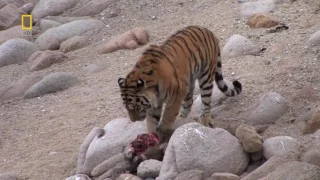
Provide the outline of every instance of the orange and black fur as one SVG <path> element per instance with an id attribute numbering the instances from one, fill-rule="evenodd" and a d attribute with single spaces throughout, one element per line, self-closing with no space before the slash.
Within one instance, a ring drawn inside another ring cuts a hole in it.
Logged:
<path id="1" fill-rule="evenodd" d="M 152 45 L 144 51 L 129 74 L 124 78 L 119 78 L 118 83 L 120 87 L 122 99 L 130 117 L 131 121 L 140 121 L 146 118 L 149 133 L 154 132 L 159 133 L 161 143 L 169 139 L 172 132 L 172 128 L 175 121 L 178 116 L 186 118 L 190 112 L 193 101 L 193 93 L 196 79 L 199 83 L 201 96 L 201 115 L 197 121 L 206 126 L 213 126 L 213 121 L 210 114 L 211 106 L 211 98 L 214 80 L 221 91 L 227 96 L 234 96 L 240 93 L 242 89 L 241 83 L 237 81 L 233 81 L 233 87 L 228 87 L 224 81 L 222 75 L 220 49 L 217 37 L 209 30 L 205 28 L 197 26 L 188 26 L 177 32 L 171 36 L 160 46 Z"/>

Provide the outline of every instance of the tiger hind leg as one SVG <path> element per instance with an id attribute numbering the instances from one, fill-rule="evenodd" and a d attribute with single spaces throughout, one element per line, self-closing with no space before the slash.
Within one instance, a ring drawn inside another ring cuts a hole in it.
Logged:
<path id="1" fill-rule="evenodd" d="M 202 124 L 207 127 L 212 127 L 214 126 L 213 119 L 211 113 L 211 99 L 213 87 L 213 77 L 208 74 L 206 75 L 205 75 L 201 78 L 199 78 L 199 83 L 201 98 L 201 114 L 199 118 L 198 117 L 198 122 Z"/>

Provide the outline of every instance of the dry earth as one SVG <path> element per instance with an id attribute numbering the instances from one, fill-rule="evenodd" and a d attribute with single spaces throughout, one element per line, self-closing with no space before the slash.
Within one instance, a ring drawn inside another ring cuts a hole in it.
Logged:
<path id="1" fill-rule="evenodd" d="M 267 29 L 250 29 L 245 22 L 239 19 L 238 12 L 239 3 L 235 0 L 168 0 L 164 1 L 152 0 L 147 1 L 143 0 L 130 1 L 120 0 L 116 6 L 122 9 L 119 16 L 112 18 L 103 18 L 103 13 L 94 17 L 103 21 L 106 26 L 90 37 L 91 45 L 83 49 L 68 53 L 69 60 L 61 64 L 56 64 L 46 69 L 34 73 L 44 75 L 54 72 L 63 71 L 72 72 L 81 80 L 81 84 L 62 92 L 46 95 L 40 98 L 30 99 L 18 98 L 1 103 L 0 112 L 0 172 L 15 172 L 25 179 L 39 180 L 48 179 L 63 179 L 74 174 L 77 152 L 82 141 L 93 127 L 102 127 L 114 118 L 126 116 L 120 97 L 117 82 L 118 76 L 123 76 L 129 71 L 144 47 L 132 51 L 128 50 L 121 50 L 110 54 L 98 55 L 96 45 L 106 41 L 112 37 L 138 26 L 146 28 L 150 34 L 151 43 L 159 44 L 163 41 L 172 33 L 185 26 L 193 24 L 199 25 L 209 28 L 219 36 L 222 48 L 231 35 L 238 34 L 248 37 L 256 44 L 267 49 L 262 56 L 246 56 L 229 59 L 223 59 L 223 68 L 224 76 L 231 80 L 238 78 L 243 84 L 243 93 L 236 98 L 230 98 L 223 102 L 220 108 L 219 114 L 215 114 L 215 120 L 224 123 L 235 123 L 243 120 L 245 110 L 262 95 L 271 91 L 276 91 L 286 98 L 290 106 L 290 111 L 275 124 L 271 125 L 265 133 L 264 138 L 276 135 L 289 135 L 293 137 L 301 136 L 301 124 L 291 124 L 287 122 L 319 104 L 320 83 L 319 63 L 316 55 L 305 48 L 307 39 L 315 32 L 320 29 L 320 15 L 312 12 L 310 8 L 301 0 L 296 1 L 291 4 L 283 4 L 276 7 L 273 17 L 288 25 L 288 30 L 276 33 L 267 33 Z M 32 74 L 28 71 L 27 63 L 23 63 L 0 68 L 0 89 L 6 87 L 20 79 L 23 75 Z M 87 73 L 84 68 L 92 63 L 104 68 L 96 73 Z M 81 0 L 80 5 L 86 2 Z M 64 14 L 68 15 L 69 11 Z"/>

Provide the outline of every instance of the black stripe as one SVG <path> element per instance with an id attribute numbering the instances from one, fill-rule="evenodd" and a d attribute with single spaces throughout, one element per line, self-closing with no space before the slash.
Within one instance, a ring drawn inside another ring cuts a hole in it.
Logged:
<path id="1" fill-rule="evenodd" d="M 203 81 L 200 85 L 201 90 L 202 89 L 204 85 L 208 83 L 210 78 L 208 75 L 208 78 Z"/>
<path id="2" fill-rule="evenodd" d="M 223 81 L 223 77 L 220 73 L 216 72 L 215 79 L 217 82 L 218 84 L 218 81 Z"/>
<path id="3" fill-rule="evenodd" d="M 226 92 L 228 89 L 228 87 L 225 83 L 224 85 L 221 89 L 218 85 L 219 89 L 223 92 Z"/>
<path id="4" fill-rule="evenodd" d="M 184 109 L 188 109 L 192 106 L 192 102 L 190 105 L 185 106 L 184 104 L 182 105 Z"/>
<path id="5" fill-rule="evenodd" d="M 151 116 L 159 122 L 160 118 L 160 115 L 155 114 L 151 114 L 153 115 Z"/>
<path id="6" fill-rule="evenodd" d="M 184 33 L 188 33 L 190 35 L 188 36 L 192 38 L 191 42 L 192 42 L 194 46 L 197 50 L 199 57 L 200 58 L 201 58 L 200 53 L 200 47 L 198 45 L 197 43 L 196 45 L 197 39 L 194 37 L 193 32 L 189 32 L 188 30 Z M 199 71 L 199 65 L 200 65 L 198 61 L 197 62 L 197 58 L 194 57 L 194 63 L 195 63 L 194 67 L 195 65 L 194 69 L 194 73 L 198 73 Z"/>
<path id="7" fill-rule="evenodd" d="M 202 99 L 204 97 L 210 97 L 212 94 L 212 92 L 208 93 L 210 94 L 201 94 Z"/>
<path id="8" fill-rule="evenodd" d="M 235 95 L 234 90 L 231 90 L 231 96 L 234 96 Z"/>
<path id="9" fill-rule="evenodd" d="M 221 68 L 222 66 L 222 65 L 221 61 L 218 61 L 217 63 L 217 67 Z"/>
<path id="10" fill-rule="evenodd" d="M 210 103 L 209 103 L 202 101 L 202 103 L 206 106 L 210 106 Z"/>
<path id="11" fill-rule="evenodd" d="M 209 53 L 208 50 L 209 52 L 209 47 L 206 36 L 205 35 L 205 34 L 202 29 L 199 29 L 200 32 L 203 36 L 202 41 L 203 41 L 204 39 L 204 43 L 202 42 L 203 43 L 201 44 L 205 44 L 204 47 L 205 53 L 204 51 L 205 55 L 205 59 L 203 63 L 208 62 L 209 62 L 208 53 Z"/>
<path id="12" fill-rule="evenodd" d="M 204 73 L 203 72 L 199 78 L 200 79 L 201 79 L 206 75 L 207 75 L 209 71 L 209 67 Z"/>
<path id="13" fill-rule="evenodd" d="M 201 41 L 201 38 L 194 29 L 190 29 L 191 32 L 192 30 L 192 32 L 197 38 L 196 42 Z M 203 60 L 203 53 L 200 48 L 199 46 L 198 51 L 200 58 L 200 64 Z M 202 68 L 201 71 L 203 70 Z"/>
<path id="14" fill-rule="evenodd" d="M 213 88 L 213 84 L 212 84 L 209 86 L 201 89 L 204 90 L 209 90 Z"/>

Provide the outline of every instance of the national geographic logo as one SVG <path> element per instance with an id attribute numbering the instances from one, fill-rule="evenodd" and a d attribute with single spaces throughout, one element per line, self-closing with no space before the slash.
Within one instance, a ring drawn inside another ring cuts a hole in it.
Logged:
<path id="1" fill-rule="evenodd" d="M 21 16 L 21 27 L 23 31 L 23 35 L 26 36 L 32 36 L 32 15 L 25 15 L 27 14 Z"/>

